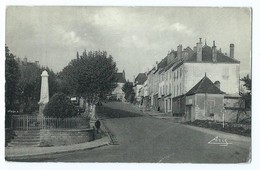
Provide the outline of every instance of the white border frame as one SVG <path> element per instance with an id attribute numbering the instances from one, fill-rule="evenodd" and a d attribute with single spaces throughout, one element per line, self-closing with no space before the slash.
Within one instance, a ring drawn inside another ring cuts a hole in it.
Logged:
<path id="1" fill-rule="evenodd" d="M 260 120 L 260 113 L 258 113 L 259 109 L 257 107 L 257 96 L 260 90 L 256 88 L 260 86 L 256 68 L 259 66 L 260 50 L 260 37 L 259 32 L 260 28 L 259 25 L 260 19 L 259 15 L 260 11 L 260 4 L 258 0 L 184 0 L 176 0 L 173 2 L 170 0 L 131 0 L 127 1 L 117 0 L 75 0 L 71 1 L 67 0 L 44 0 L 40 1 L 30 0 L 5 0 L 0 2 L 0 43 L 0 51 L 2 55 L 0 59 L 1 67 L 0 66 L 1 79 L 0 83 L 1 97 L 0 107 L 2 112 L 0 117 L 1 121 L 0 125 L 1 135 L 0 145 L 4 147 L 4 82 L 4 57 L 5 31 L 5 10 L 6 6 L 11 5 L 43 6 L 178 6 L 201 7 L 252 7 L 253 10 L 252 25 L 252 81 L 253 79 L 252 108 L 253 117 L 252 124 L 252 162 L 249 164 L 166 164 L 130 163 L 132 164 L 126 163 L 122 164 L 116 163 L 49 163 L 45 164 L 39 163 L 35 164 L 31 163 L 21 163 L 7 162 L 3 159 L 5 154 L 3 148 L 0 149 L 1 161 L 1 169 L 36 169 L 46 169 L 44 168 L 53 169 L 84 169 L 88 168 L 95 169 L 134 169 L 170 169 L 174 168 L 181 169 L 207 169 L 215 170 L 224 169 L 234 170 L 247 169 L 247 170 L 254 169 L 259 169 L 260 165 L 259 161 L 260 150 L 259 146 L 260 142 L 257 128 L 260 129 L 260 123 L 256 122 Z"/>

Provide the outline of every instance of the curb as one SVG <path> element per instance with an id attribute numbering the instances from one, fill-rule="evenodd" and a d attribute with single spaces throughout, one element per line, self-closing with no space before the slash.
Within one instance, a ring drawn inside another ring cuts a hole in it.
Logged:
<path id="1" fill-rule="evenodd" d="M 70 153 L 78 151 L 89 150 L 97 148 L 104 146 L 105 146 L 109 145 L 108 141 L 107 143 L 105 143 L 95 146 L 87 148 L 81 148 L 73 150 L 57 151 L 47 153 L 43 153 L 27 155 L 11 156 L 5 156 L 5 160 L 8 161 L 25 160 L 23 159 L 37 158 L 38 155 L 40 157 L 41 156 L 53 154 L 69 153 Z"/>
<path id="2" fill-rule="evenodd" d="M 110 143 L 108 144 L 115 145 L 119 145 L 119 144 L 112 133 L 109 131 L 108 127 L 107 127 L 102 119 L 100 119 L 101 122 L 103 126 L 101 126 L 105 128 L 103 129 L 102 127 L 102 129 L 107 136 L 109 137 L 110 141 Z"/>

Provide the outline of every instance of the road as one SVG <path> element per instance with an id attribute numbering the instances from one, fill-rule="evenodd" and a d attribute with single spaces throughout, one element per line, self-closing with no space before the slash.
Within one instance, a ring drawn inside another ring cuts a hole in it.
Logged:
<path id="1" fill-rule="evenodd" d="M 113 135 L 118 145 L 110 145 L 90 150 L 80 151 L 76 152 L 51 155 L 47 155 L 43 158 L 39 159 L 39 161 L 60 162 L 143 162 L 166 163 L 233 163 L 248 162 L 250 147 L 250 142 L 241 141 L 227 138 L 228 143 L 233 143 L 226 146 L 222 146 L 214 144 L 208 144 L 208 142 L 216 137 L 214 134 L 207 133 L 189 128 L 185 125 L 177 123 L 173 123 L 171 120 L 159 119 L 146 115 L 140 116 L 137 114 L 143 114 L 139 110 L 128 104 L 116 102 L 107 104 L 113 111 L 113 113 L 117 112 L 117 116 L 121 113 L 135 114 L 135 117 L 111 118 L 103 118 L 104 123 Z"/>

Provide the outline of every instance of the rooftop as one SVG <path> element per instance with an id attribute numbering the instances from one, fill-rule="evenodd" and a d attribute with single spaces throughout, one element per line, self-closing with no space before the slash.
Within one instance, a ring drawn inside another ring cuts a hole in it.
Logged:
<path id="1" fill-rule="evenodd" d="M 135 79 L 135 84 L 140 85 L 144 84 L 144 83 L 147 79 L 147 77 L 145 73 L 139 73 L 137 77 Z"/>
<path id="2" fill-rule="evenodd" d="M 202 48 L 202 62 L 206 62 L 205 63 L 209 62 L 213 62 L 212 59 L 212 48 L 207 45 L 204 45 Z M 233 58 L 227 56 L 221 52 L 219 51 L 217 51 L 217 56 L 216 63 L 240 63 L 239 61 Z M 197 62 L 197 52 L 195 52 L 192 56 L 185 61 L 186 62 Z"/>
<path id="3" fill-rule="evenodd" d="M 222 91 L 217 87 L 215 85 L 206 75 L 192 88 L 185 94 L 187 95 L 191 95 L 200 93 L 217 94 L 224 94 L 224 92 Z"/>
<path id="4" fill-rule="evenodd" d="M 125 76 L 124 78 L 124 73 L 116 73 L 116 82 L 121 83 L 125 83 L 126 81 Z"/>

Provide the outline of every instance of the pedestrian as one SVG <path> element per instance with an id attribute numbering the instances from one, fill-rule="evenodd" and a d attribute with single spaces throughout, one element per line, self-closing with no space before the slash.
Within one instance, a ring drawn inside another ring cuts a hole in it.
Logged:
<path id="1" fill-rule="evenodd" d="M 97 130 L 97 133 L 98 135 L 99 131 L 101 124 L 98 118 L 96 122 L 95 121 L 95 126 Z"/>

